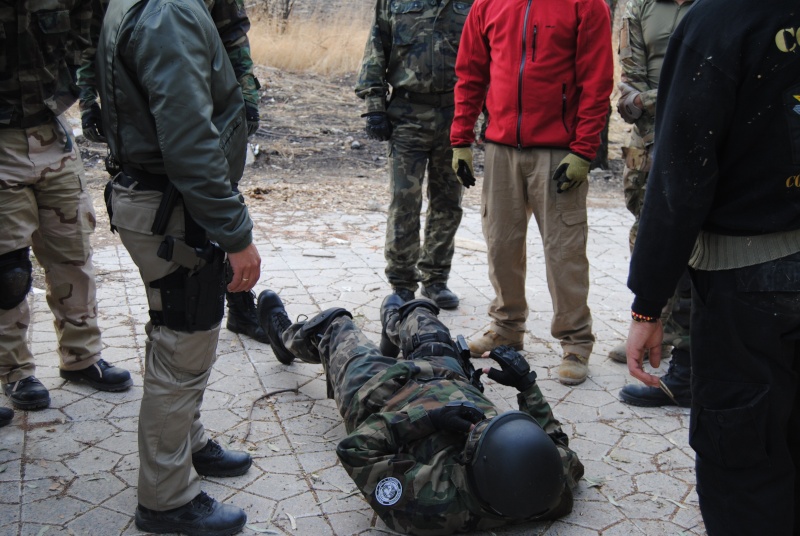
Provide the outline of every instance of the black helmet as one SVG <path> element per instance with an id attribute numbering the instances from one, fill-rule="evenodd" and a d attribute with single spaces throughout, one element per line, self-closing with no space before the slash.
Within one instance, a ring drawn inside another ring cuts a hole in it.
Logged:
<path id="1" fill-rule="evenodd" d="M 559 452 L 553 441 L 531 416 L 520 411 L 509 411 L 478 424 L 471 432 L 466 447 L 465 458 L 471 487 L 481 504 L 489 510 L 509 518 L 522 520 L 542 516 L 558 505 L 565 483 L 564 472 Z"/>

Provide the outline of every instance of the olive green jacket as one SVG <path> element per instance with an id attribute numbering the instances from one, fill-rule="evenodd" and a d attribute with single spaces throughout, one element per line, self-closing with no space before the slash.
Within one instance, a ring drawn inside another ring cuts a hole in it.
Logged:
<path id="1" fill-rule="evenodd" d="M 195 221 L 227 252 L 239 252 L 252 242 L 252 223 L 241 197 L 233 188 L 243 173 L 246 147 L 246 128 L 243 97 L 235 74 L 213 21 L 203 3 L 196 0 L 116 0 L 110 3 L 99 40 L 96 63 L 103 118 L 109 146 L 124 169 L 135 169 L 166 176 L 181 194 L 186 207 Z"/>

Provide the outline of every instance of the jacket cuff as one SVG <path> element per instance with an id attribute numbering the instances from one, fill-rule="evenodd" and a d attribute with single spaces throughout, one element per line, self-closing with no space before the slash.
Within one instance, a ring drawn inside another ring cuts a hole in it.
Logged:
<path id="1" fill-rule="evenodd" d="M 381 96 L 369 96 L 371 97 L 366 97 L 365 101 L 367 106 L 367 113 L 380 112 L 386 112 L 386 98 Z"/>
<path id="2" fill-rule="evenodd" d="M 645 316 L 650 317 L 660 318 L 662 310 L 666 304 L 666 302 L 662 303 L 652 301 L 636 296 L 631 307 L 632 312 Z"/>

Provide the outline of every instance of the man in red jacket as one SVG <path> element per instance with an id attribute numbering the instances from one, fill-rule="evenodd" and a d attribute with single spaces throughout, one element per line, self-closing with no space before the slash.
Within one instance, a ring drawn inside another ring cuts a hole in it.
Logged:
<path id="1" fill-rule="evenodd" d="M 593 347 L 592 318 L 587 302 L 589 286 L 588 261 L 586 256 L 588 171 L 600 143 L 600 133 L 605 124 L 613 82 L 613 65 L 609 9 L 602 0 L 476 0 L 466 21 L 456 63 L 455 115 L 451 129 L 451 143 L 454 148 L 453 165 L 465 185 L 471 184 L 472 152 L 475 122 L 485 103 L 488 119 L 482 219 L 488 250 L 489 275 L 496 294 L 489 308 L 492 325 L 483 336 L 470 342 L 472 355 L 479 355 L 503 344 L 522 350 L 528 309 L 525 294 L 526 258 L 526 231 L 532 213 L 543 239 L 548 285 L 554 307 L 551 334 L 561 342 L 564 357 L 557 373 L 561 382 L 570 385 L 582 383 L 588 374 L 588 360 Z"/>

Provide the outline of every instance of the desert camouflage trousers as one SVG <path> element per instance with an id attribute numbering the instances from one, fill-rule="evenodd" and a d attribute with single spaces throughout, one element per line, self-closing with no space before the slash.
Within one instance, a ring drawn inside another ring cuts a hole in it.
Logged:
<path id="1" fill-rule="evenodd" d="M 625 159 L 626 167 L 623 176 L 623 188 L 626 206 L 635 219 L 631 227 L 629 235 L 629 242 L 631 253 L 637 237 L 641 213 L 644 202 L 647 181 L 650 169 L 653 145 L 645 146 L 644 142 L 634 130 L 628 147 L 623 148 L 623 155 Z M 662 321 L 664 325 L 664 344 L 669 344 L 676 348 L 689 351 L 690 341 L 691 283 L 687 269 L 682 276 L 674 294 L 662 312 Z"/>
<path id="2" fill-rule="evenodd" d="M 101 337 L 97 321 L 96 291 L 90 237 L 96 225 L 95 214 L 87 187 L 80 155 L 61 125 L 67 122 L 61 119 L 26 129 L 0 129 L 0 255 L 30 246 L 45 273 L 46 299 L 53 314 L 61 369 L 79 370 L 92 365 L 100 359 Z M 34 374 L 35 368 L 33 356 L 26 342 L 31 316 L 28 300 L 9 310 L 0 310 L 0 382 L 14 382 Z"/>
<path id="3" fill-rule="evenodd" d="M 402 99 L 395 99 L 390 103 L 387 112 L 393 127 L 393 134 L 389 143 L 390 199 L 385 243 L 386 275 L 391 286 L 416 290 L 418 281 L 426 285 L 448 281 L 454 249 L 455 235 L 462 217 L 461 204 L 463 189 L 451 167 L 450 128 L 454 110 L 453 106 L 438 108 L 427 105 L 412 104 Z M 420 216 L 423 198 L 423 181 L 427 171 L 426 195 L 428 203 L 425 219 L 424 240 L 420 246 Z"/>

